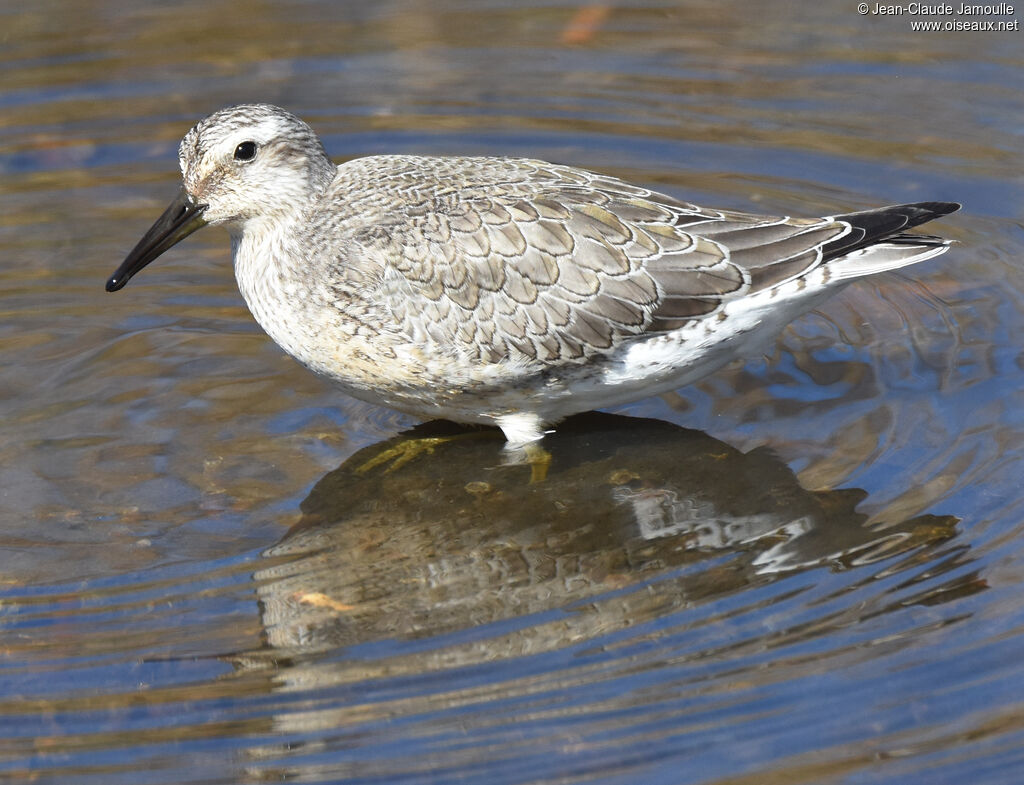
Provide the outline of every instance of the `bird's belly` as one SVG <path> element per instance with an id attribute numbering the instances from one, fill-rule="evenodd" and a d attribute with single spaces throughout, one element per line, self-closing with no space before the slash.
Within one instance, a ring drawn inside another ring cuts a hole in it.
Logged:
<path id="1" fill-rule="evenodd" d="M 351 396 L 423 418 L 444 418 L 462 422 L 493 423 L 510 413 L 529 412 L 548 424 L 578 412 L 618 405 L 690 384 L 735 360 L 761 352 L 787 323 L 825 298 L 821 290 L 776 298 L 767 293 L 745 299 L 740 308 L 724 311 L 722 316 L 695 321 L 673 332 L 629 340 L 606 352 L 576 362 L 552 364 L 514 361 L 482 362 L 430 344 L 414 345 L 397 335 L 337 318 L 337 313 L 291 312 L 293 319 L 283 315 L 281 309 L 250 306 L 258 322 L 283 349 L 313 371 L 332 380 Z"/>

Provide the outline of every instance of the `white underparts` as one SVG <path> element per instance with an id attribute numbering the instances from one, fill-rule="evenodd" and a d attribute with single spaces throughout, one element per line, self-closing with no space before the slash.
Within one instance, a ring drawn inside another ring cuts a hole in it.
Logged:
<path id="1" fill-rule="evenodd" d="M 544 435 L 544 424 L 537 414 L 529 412 L 518 412 L 509 414 L 498 416 L 496 422 L 503 432 L 507 441 L 513 445 L 524 444 L 542 439 Z"/>

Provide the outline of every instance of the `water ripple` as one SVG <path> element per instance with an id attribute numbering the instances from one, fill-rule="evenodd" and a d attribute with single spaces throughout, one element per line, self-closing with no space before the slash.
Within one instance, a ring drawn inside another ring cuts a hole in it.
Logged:
<path id="1" fill-rule="evenodd" d="M 0 13 L 7 36 L 0 58 L 0 394 L 0 779 L 82 785 L 283 781 L 375 783 L 899 783 L 1003 785 L 1022 768 L 1021 583 L 1022 324 L 1019 39 L 1009 36 L 910 35 L 904 24 L 825 3 L 800 6 L 653 2 L 615 6 L 488 1 L 250 4 L 186 1 L 149 7 L 47 0 Z M 347 399 L 268 345 L 234 291 L 226 238 L 209 229 L 168 255 L 115 298 L 102 291 L 103 281 L 175 190 L 175 147 L 185 127 L 217 106 L 269 99 L 310 118 L 338 159 L 375 152 L 512 154 L 590 166 L 715 206 L 812 215 L 922 199 L 963 200 L 965 209 L 942 223 L 955 249 L 928 265 L 854 285 L 785 331 L 769 358 L 722 371 L 699 385 L 621 408 L 631 418 L 585 419 L 553 441 L 548 480 L 539 485 L 483 431 L 435 445 L 403 465 L 372 460 L 409 442 L 409 418 Z"/>

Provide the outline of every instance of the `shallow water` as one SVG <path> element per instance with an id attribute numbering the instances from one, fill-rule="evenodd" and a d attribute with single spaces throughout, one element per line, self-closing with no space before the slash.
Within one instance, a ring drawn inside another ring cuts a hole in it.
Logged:
<path id="1" fill-rule="evenodd" d="M 276 781 L 380 783 L 1017 783 L 1024 768 L 1024 507 L 1021 498 L 1024 367 L 1019 336 L 1024 333 L 1022 33 L 911 33 L 908 19 L 857 15 L 853 3 L 652 3 L 621 6 L 501 3 L 178 2 L 127 9 L 120 2 L 45 2 L 0 6 L 0 402 L 0 778 L 60 783 L 222 783 Z M 414 420 L 344 398 L 279 352 L 253 324 L 233 286 L 226 236 L 212 228 L 189 239 L 113 296 L 102 283 L 176 190 L 176 142 L 196 119 L 223 105 L 252 100 L 281 103 L 313 123 L 336 159 L 380 152 L 530 155 L 606 171 L 714 206 L 815 215 L 924 198 L 962 201 L 966 207 L 934 229 L 959 243 L 938 261 L 855 285 L 786 329 L 773 352 L 672 394 L 570 422 L 553 443 L 546 481 L 530 484 L 530 467 L 507 463 L 493 435 L 417 429 L 440 440 L 403 464 L 397 452 Z"/>

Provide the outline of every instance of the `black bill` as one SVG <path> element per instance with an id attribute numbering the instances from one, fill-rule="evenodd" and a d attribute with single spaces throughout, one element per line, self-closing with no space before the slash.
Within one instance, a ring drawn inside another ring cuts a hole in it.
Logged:
<path id="1" fill-rule="evenodd" d="M 207 223 L 202 216 L 208 205 L 196 204 L 183 187 L 174 200 L 127 256 L 124 261 L 106 283 L 106 291 L 111 292 L 121 289 L 129 279 L 171 247 Z"/>

